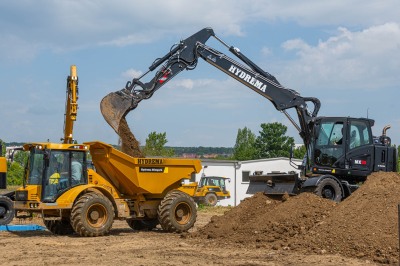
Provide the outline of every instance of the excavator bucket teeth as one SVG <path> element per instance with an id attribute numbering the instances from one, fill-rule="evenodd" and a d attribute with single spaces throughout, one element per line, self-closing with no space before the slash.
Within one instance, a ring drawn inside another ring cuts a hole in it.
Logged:
<path id="1" fill-rule="evenodd" d="M 105 96 L 102 100 L 100 106 L 101 112 L 104 118 L 110 126 L 114 129 L 117 134 L 119 133 L 119 128 L 121 120 L 132 110 L 137 107 L 133 103 L 132 98 L 123 92 L 118 90 L 117 92 L 113 92 Z"/>

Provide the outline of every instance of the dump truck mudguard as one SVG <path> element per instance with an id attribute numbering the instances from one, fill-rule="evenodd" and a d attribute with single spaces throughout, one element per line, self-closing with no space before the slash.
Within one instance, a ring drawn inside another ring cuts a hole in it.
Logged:
<path id="1" fill-rule="evenodd" d="M 73 203 L 82 195 L 89 192 L 93 192 L 101 194 L 108 198 L 110 200 L 114 207 L 116 217 L 121 216 L 117 213 L 123 214 L 117 210 L 119 209 L 117 208 L 128 209 L 126 205 L 121 207 L 119 203 L 117 206 L 115 199 L 108 190 L 103 187 L 90 184 L 87 185 L 79 186 L 78 186 L 72 189 L 65 193 L 59 198 L 57 199 L 57 203 L 61 203 L 66 202 Z"/>

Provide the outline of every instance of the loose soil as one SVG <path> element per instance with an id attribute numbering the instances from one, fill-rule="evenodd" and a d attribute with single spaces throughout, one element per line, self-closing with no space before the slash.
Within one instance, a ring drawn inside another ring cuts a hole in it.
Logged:
<path id="1" fill-rule="evenodd" d="M 115 221 L 109 236 L 94 238 L 83 238 L 76 235 L 68 236 L 56 236 L 47 231 L 23 232 L 16 233 L 8 232 L 0 232 L 0 246 L 2 253 L 1 265 L 25 265 L 34 262 L 38 265 L 68 265 L 79 264 L 96 265 L 123 264 L 130 263 L 136 265 L 176 265 L 180 264 L 201 265 L 217 264 L 222 265 L 348 265 L 352 266 L 389 264 L 397 266 L 399 253 L 398 242 L 398 205 L 400 201 L 400 175 L 396 173 L 373 173 L 360 188 L 344 201 L 338 204 L 309 193 L 304 193 L 295 197 L 284 197 L 280 199 L 273 199 L 259 193 L 242 201 L 237 207 L 229 208 L 223 207 L 199 209 L 196 225 L 188 233 L 177 234 L 164 232 L 158 227 L 152 231 L 134 231 L 123 221 Z"/>
<path id="2" fill-rule="evenodd" d="M 212 217 L 210 223 L 205 226 L 192 235 L 195 238 L 207 239 L 207 241 L 217 243 L 221 241 L 239 247 L 250 247 L 281 252 L 293 252 L 303 254 L 336 254 L 347 257 L 355 258 L 387 264 L 398 264 L 399 253 L 398 222 L 398 205 L 400 201 L 400 175 L 396 173 L 385 173 L 381 172 L 372 174 L 364 184 L 354 193 L 350 197 L 338 204 L 309 193 L 304 193 L 298 196 L 290 198 L 286 197 L 282 200 L 274 200 L 262 194 L 257 194 L 250 198 L 245 199 L 241 204 L 224 215 Z"/>
<path id="3" fill-rule="evenodd" d="M 118 134 L 120 136 L 121 140 L 121 151 L 133 157 L 144 157 L 140 149 L 140 145 L 139 143 L 131 131 L 129 127 L 125 118 L 124 116 L 119 123 Z"/>
<path id="4" fill-rule="evenodd" d="M 128 265 L 227 265 L 297 265 L 301 266 L 316 265 L 327 265 L 331 266 L 342 265 L 356 266 L 369 265 L 377 265 L 370 260 L 350 258 L 336 254 L 313 254 L 290 250 L 280 249 L 272 249 L 266 246 L 248 244 L 238 245 L 226 239 L 204 238 L 191 236 L 216 217 L 221 217 L 225 211 L 236 212 L 234 209 L 216 207 L 199 210 L 196 223 L 189 233 L 180 234 L 163 232 L 160 228 L 150 231 L 134 231 L 123 221 L 115 221 L 109 236 L 90 238 L 79 237 L 75 235 L 69 236 L 56 236 L 47 231 L 19 232 L 0 232 L 0 244 L 1 256 L 0 265 Z M 39 219 L 32 221 L 40 223 Z"/>

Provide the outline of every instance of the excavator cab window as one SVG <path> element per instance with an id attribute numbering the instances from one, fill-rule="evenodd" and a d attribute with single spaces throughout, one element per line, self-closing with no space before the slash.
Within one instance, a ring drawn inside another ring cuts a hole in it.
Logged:
<path id="1" fill-rule="evenodd" d="M 344 156 L 344 126 L 342 121 L 326 120 L 328 121 L 322 121 L 317 125 L 318 129 L 316 130 L 317 134 L 314 153 L 314 162 L 320 166 L 324 166 L 333 167 L 340 157 Z"/>
<path id="2" fill-rule="evenodd" d="M 356 120 L 350 121 L 350 125 L 349 150 L 362 146 L 372 144 L 373 140 L 369 129 L 370 128 L 368 123 L 364 121 Z"/>

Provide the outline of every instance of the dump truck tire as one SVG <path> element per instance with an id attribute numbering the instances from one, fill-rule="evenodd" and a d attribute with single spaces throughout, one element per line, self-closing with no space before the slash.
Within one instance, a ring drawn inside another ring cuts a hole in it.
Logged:
<path id="1" fill-rule="evenodd" d="M 127 220 L 128 225 L 133 229 L 136 230 L 148 230 L 150 231 L 155 228 L 159 223 L 158 219 L 153 219 L 149 220 Z"/>
<path id="2" fill-rule="evenodd" d="M 342 191 L 339 183 L 333 179 L 331 178 L 325 178 L 318 184 L 314 191 L 314 193 L 323 198 L 329 199 L 332 200 L 336 202 L 340 202 L 342 199 Z"/>
<path id="3" fill-rule="evenodd" d="M 75 232 L 69 220 L 67 219 L 64 219 L 60 220 L 44 220 L 44 223 L 47 229 L 51 232 L 56 235 L 71 235 Z"/>
<path id="4" fill-rule="evenodd" d="M 161 202 L 158 209 L 158 216 L 159 222 L 163 230 L 170 232 L 178 232 L 178 233 L 186 231 L 193 227 L 197 217 L 197 211 L 195 203 L 193 199 L 187 194 L 183 192 L 177 190 L 173 190 L 168 193 Z"/>
<path id="5" fill-rule="evenodd" d="M 217 202 L 218 202 L 218 199 L 216 195 L 212 193 L 208 193 L 204 198 L 204 204 L 208 206 L 216 206 Z"/>
<path id="6" fill-rule="evenodd" d="M 15 209 L 14 211 L 13 201 L 9 198 L 5 196 L 0 196 L 0 225 L 6 225 L 10 223 L 13 219 L 15 215 Z"/>
<path id="7" fill-rule="evenodd" d="M 109 199 L 101 194 L 95 193 L 87 193 L 81 196 L 75 203 L 72 209 L 71 214 L 71 223 L 74 230 L 76 232 L 81 236 L 89 237 L 93 237 L 102 236 L 109 233 L 113 223 L 114 215 L 114 209 L 112 204 Z"/>

